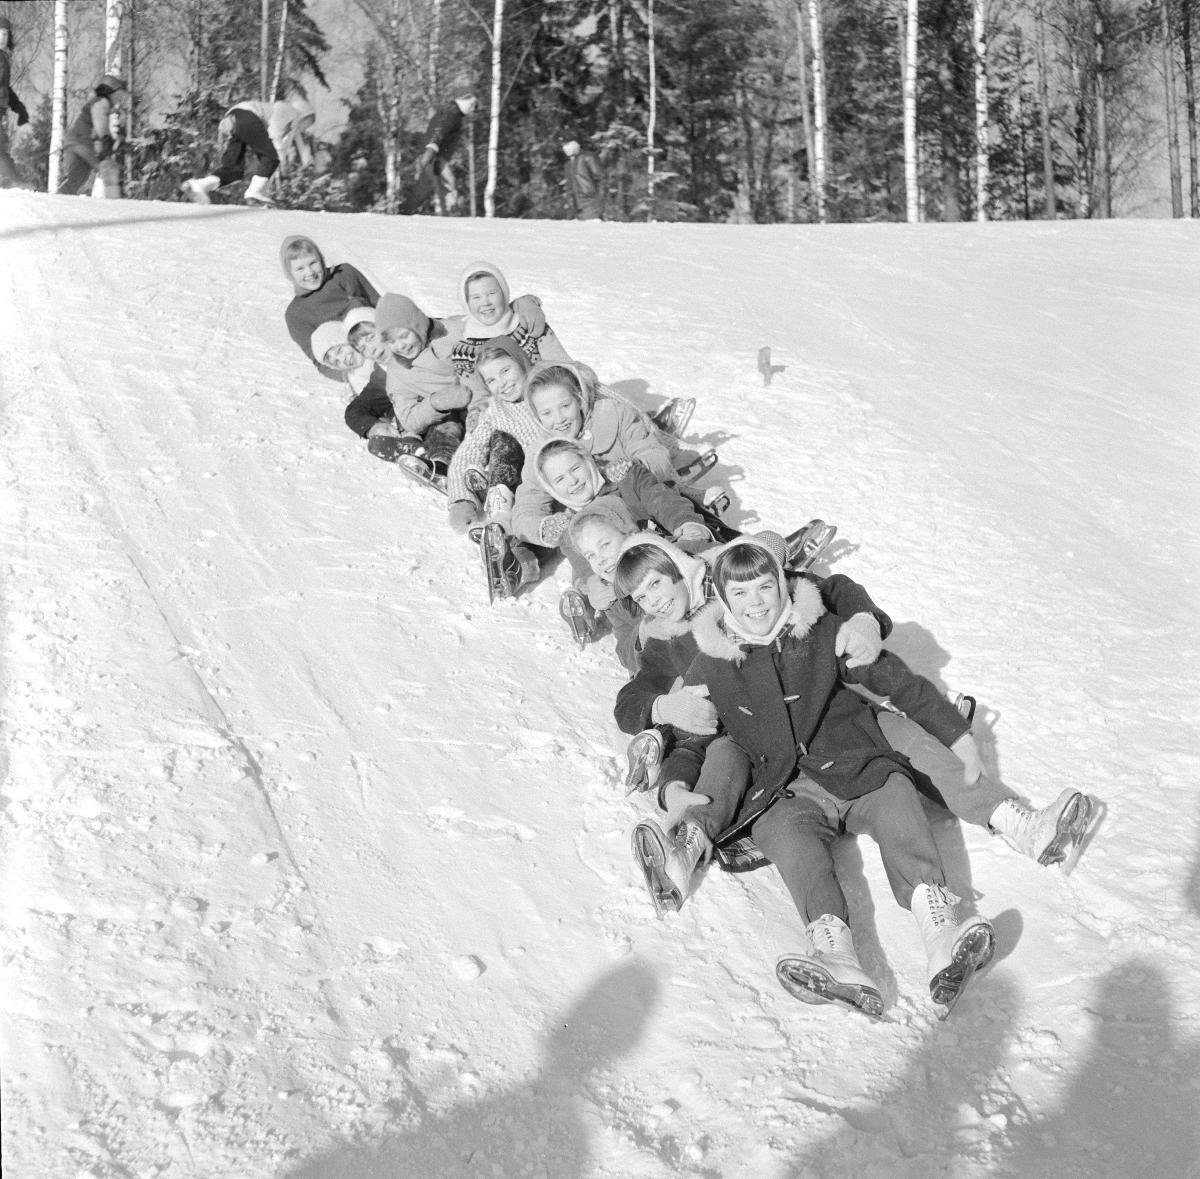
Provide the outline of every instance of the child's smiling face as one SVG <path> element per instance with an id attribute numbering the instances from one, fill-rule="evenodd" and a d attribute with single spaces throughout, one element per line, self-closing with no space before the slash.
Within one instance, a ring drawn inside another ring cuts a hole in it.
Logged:
<path id="1" fill-rule="evenodd" d="M 769 634 L 782 612 L 783 602 L 778 578 L 771 573 L 748 581 L 731 581 L 724 587 L 723 596 L 731 616 L 740 631 L 745 635 L 762 636 Z"/>
<path id="2" fill-rule="evenodd" d="M 467 282 L 466 289 L 467 305 L 471 315 L 483 325 L 490 326 L 499 320 L 505 308 L 505 303 L 501 286 L 493 276 L 486 275 Z"/>
<path id="3" fill-rule="evenodd" d="M 423 342 L 420 336 L 412 329 L 401 327 L 389 328 L 386 334 L 386 340 L 387 348 L 393 356 L 405 360 L 413 360 L 422 352 Z"/>
<path id="4" fill-rule="evenodd" d="M 591 498 L 592 486 L 590 465 L 582 455 L 573 451 L 564 451 L 547 456 L 541 466 L 542 477 L 554 495 L 565 503 L 577 503 Z"/>
<path id="5" fill-rule="evenodd" d="M 578 545 L 580 553 L 597 576 L 611 585 L 625 535 L 611 523 L 603 519 L 592 518 L 582 529 L 578 537 Z"/>
<path id="6" fill-rule="evenodd" d="M 572 391 L 561 385 L 547 385 L 537 389 L 528 400 L 540 424 L 550 433 L 569 438 L 577 437 L 583 428 L 583 413 L 581 404 Z"/>
<path id="7" fill-rule="evenodd" d="M 480 375 L 489 391 L 494 395 L 508 402 L 515 402 L 520 400 L 523 394 L 524 373 L 516 361 L 507 357 L 497 357 L 483 362 L 478 366 Z"/>
<path id="8" fill-rule="evenodd" d="M 340 371 L 348 370 L 358 366 L 362 361 L 362 357 L 352 344 L 347 342 L 334 345 L 325 352 L 322 362 L 326 367 Z"/>
<path id="9" fill-rule="evenodd" d="M 321 287 L 325 276 L 324 267 L 319 257 L 314 254 L 309 253 L 299 255 L 290 262 L 289 269 L 293 280 L 297 287 L 309 291 L 315 291 Z"/>

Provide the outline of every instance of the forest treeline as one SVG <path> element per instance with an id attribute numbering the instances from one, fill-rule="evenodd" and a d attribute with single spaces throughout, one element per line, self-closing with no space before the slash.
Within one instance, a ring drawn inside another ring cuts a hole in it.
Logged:
<path id="1" fill-rule="evenodd" d="M 480 99 L 455 166 L 463 197 L 453 215 L 569 217 L 563 189 L 563 142 L 576 139 L 602 162 L 608 219 L 769 222 L 1082 218 L 1136 213 L 1169 199 L 1175 216 L 1200 216 L 1192 0 L 344 0 L 343 20 L 360 30 L 358 84 L 340 98 L 345 119 L 323 138 L 313 166 L 288 168 L 275 184 L 278 203 L 296 208 L 396 212 L 414 172 L 430 115 L 459 94 Z M 323 4 L 319 24 L 307 0 L 63 0 L 35 4 L 10 2 L 0 7 L 14 24 L 13 86 L 46 75 L 57 48 L 59 93 L 32 94 L 30 126 L 14 137 L 14 155 L 25 182 L 46 187 L 55 124 L 70 117 L 101 73 L 117 71 L 130 84 L 118 141 L 126 197 L 176 199 L 181 178 L 202 174 L 215 156 L 218 122 L 231 104 L 249 99 L 307 97 L 326 89 L 334 5 Z"/>

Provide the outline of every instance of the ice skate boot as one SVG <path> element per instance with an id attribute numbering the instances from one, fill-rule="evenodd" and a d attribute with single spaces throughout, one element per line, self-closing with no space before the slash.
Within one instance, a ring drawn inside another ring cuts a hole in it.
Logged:
<path id="1" fill-rule="evenodd" d="M 569 587 L 560 594 L 559 613 L 571 630 L 573 638 L 581 649 L 595 635 L 597 628 L 596 613 L 583 592 L 574 587 Z"/>
<path id="2" fill-rule="evenodd" d="M 439 475 L 426 457 L 413 453 L 398 455 L 394 464 L 409 478 L 444 496 L 446 493 L 444 476 Z"/>
<path id="3" fill-rule="evenodd" d="M 958 693 L 951 696 L 951 702 L 970 725 L 973 721 L 977 706 L 976 700 L 973 696 Z"/>
<path id="4" fill-rule="evenodd" d="M 529 549 L 514 538 L 507 535 L 499 524 L 493 522 L 484 524 L 479 540 L 480 550 L 488 585 L 489 603 L 494 602 L 497 597 L 514 597 L 522 586 L 536 580 L 540 572 L 540 566 L 536 556 Z"/>
<path id="5" fill-rule="evenodd" d="M 648 790 L 654 785 L 664 758 L 664 743 L 661 731 L 657 728 L 652 727 L 640 732 L 632 738 L 627 748 L 628 770 L 625 781 L 625 795 Z"/>
<path id="6" fill-rule="evenodd" d="M 392 435 L 377 435 L 368 439 L 368 452 L 385 461 L 396 462 L 404 455 L 423 455 L 420 437 L 414 434 L 403 434 L 398 436 Z"/>
<path id="7" fill-rule="evenodd" d="M 1068 862 L 1073 866 L 1075 849 L 1084 839 L 1093 823 L 1094 800 L 1079 791 L 1064 789 L 1053 804 L 1036 810 L 1015 799 L 1007 799 L 998 806 L 989 819 L 989 826 L 1017 851 L 1044 866 Z"/>
<path id="8" fill-rule="evenodd" d="M 974 974 L 988 964 L 994 952 L 994 931 L 988 921 L 976 916 L 966 917 L 960 923 L 955 907 L 959 900 L 942 885 L 921 883 L 913 890 L 911 910 L 922 937 L 927 955 L 930 994 L 933 1002 L 946 1008 L 938 1015 L 945 1019 Z"/>
<path id="9" fill-rule="evenodd" d="M 836 526 L 827 524 L 819 519 L 813 519 L 808 524 L 785 537 L 787 552 L 786 568 L 796 572 L 803 572 L 809 569 L 823 553 L 836 534 Z"/>
<path id="10" fill-rule="evenodd" d="M 243 198 L 245 203 L 262 207 L 275 208 L 275 202 L 268 192 L 269 178 L 256 175 L 249 181 Z"/>
<path id="11" fill-rule="evenodd" d="M 643 821 L 636 826 L 632 834 L 632 851 L 643 875 L 647 889 L 659 917 L 670 911 L 678 911 L 692 891 L 696 869 L 711 845 L 701 825 L 684 818 L 668 837 L 654 820 Z"/>
<path id="12" fill-rule="evenodd" d="M 689 423 L 696 406 L 696 398 L 673 398 L 649 416 L 652 421 L 660 430 L 681 438 Z"/>
<path id="13" fill-rule="evenodd" d="M 832 914 L 826 914 L 809 924 L 806 930 L 807 954 L 781 957 L 776 966 L 777 979 L 788 992 L 803 1002 L 813 1004 L 835 1002 L 878 1019 L 883 1015 L 883 1000 L 874 982 L 861 967 L 854 948 L 851 932 L 843 920 Z"/>
<path id="14" fill-rule="evenodd" d="M 182 183 L 181 188 L 186 195 L 197 204 L 206 205 L 212 204 L 210 194 L 219 187 L 220 181 L 218 177 L 211 175 L 206 177 L 187 179 Z"/>
<path id="15" fill-rule="evenodd" d="M 715 466 L 718 461 L 718 456 L 716 450 L 710 449 L 705 451 L 689 462 L 676 469 L 677 484 L 681 487 L 691 485 Z"/>
<path id="16" fill-rule="evenodd" d="M 722 486 L 715 486 L 705 489 L 702 499 L 702 508 L 713 516 L 719 519 L 731 506 L 731 498 L 727 489 Z"/>

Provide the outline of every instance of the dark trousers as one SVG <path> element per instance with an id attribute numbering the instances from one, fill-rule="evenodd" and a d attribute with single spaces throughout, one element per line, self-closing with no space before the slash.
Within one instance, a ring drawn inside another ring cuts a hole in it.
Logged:
<path id="1" fill-rule="evenodd" d="M 8 112 L 6 108 L 0 110 L 0 188 L 7 188 L 18 184 L 18 175 L 11 155 L 8 128 Z"/>
<path id="2" fill-rule="evenodd" d="M 510 434 L 498 430 L 493 433 L 489 443 L 486 473 L 489 488 L 496 486 L 504 486 L 515 492 L 520 483 L 524 461 L 524 451 L 517 439 Z"/>
<path id="3" fill-rule="evenodd" d="M 423 437 L 423 444 L 428 460 L 438 466 L 439 471 L 444 472 L 465 435 L 464 415 L 459 412 L 428 428 Z"/>
<path id="4" fill-rule="evenodd" d="M 90 146 L 72 143 L 64 147 L 62 157 L 60 182 L 56 192 L 65 195 L 76 195 L 81 192 L 99 165 L 99 160 Z"/>
<path id="5" fill-rule="evenodd" d="M 249 149 L 257 158 L 254 170 L 256 176 L 271 177 L 277 169 L 280 161 L 265 124 L 252 112 L 244 110 L 234 110 L 230 115 L 233 125 L 219 165 L 214 171 L 222 187 L 243 179 L 245 155 Z"/>
<path id="6" fill-rule="evenodd" d="M 843 831 L 851 835 L 868 834 L 876 841 L 895 900 L 903 908 L 909 909 L 913 890 L 919 883 L 944 884 L 943 865 L 914 785 L 904 774 L 892 773 L 881 788 L 849 801 L 839 800 L 804 775 L 789 786 L 790 797 L 783 797 L 754 822 L 751 832 L 756 845 L 778 869 L 805 924 L 828 913 L 849 922 L 846 901 L 834 869 L 831 843 Z"/>

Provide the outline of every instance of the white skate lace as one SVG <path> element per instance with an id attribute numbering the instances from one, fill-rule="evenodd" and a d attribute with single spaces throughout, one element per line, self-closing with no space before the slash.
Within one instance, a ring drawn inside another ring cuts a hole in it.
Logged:
<path id="1" fill-rule="evenodd" d="M 699 856 L 703 847 L 701 836 L 701 829 L 697 824 L 686 823 L 681 825 L 675 836 L 676 845 L 682 852 Z"/>
<path id="2" fill-rule="evenodd" d="M 837 948 L 836 940 L 831 925 L 827 923 L 822 923 L 815 927 L 814 949 L 818 951 L 824 950 L 832 952 Z M 824 944 L 818 945 L 818 941 Z"/>
<path id="3" fill-rule="evenodd" d="M 959 902 L 960 898 L 949 892 L 944 886 L 930 885 L 929 915 L 933 924 L 938 928 L 957 926 L 957 921 L 954 906 Z"/>

